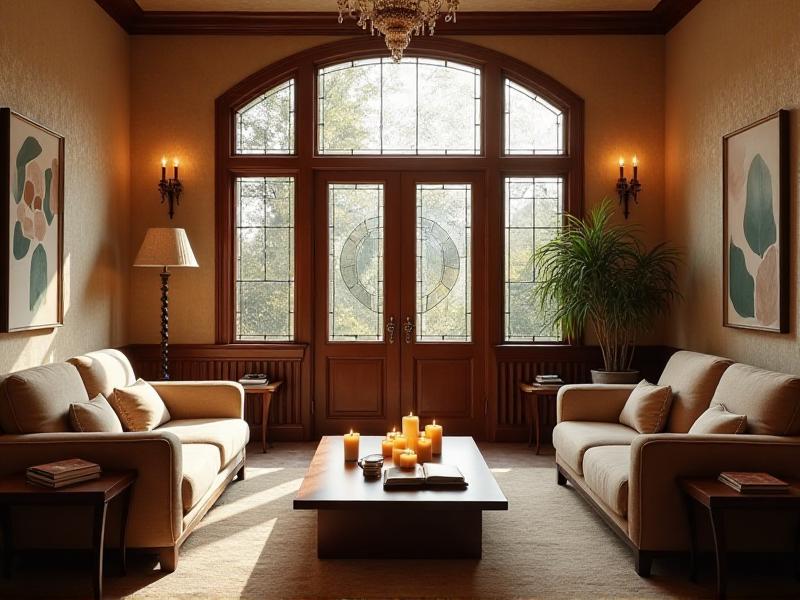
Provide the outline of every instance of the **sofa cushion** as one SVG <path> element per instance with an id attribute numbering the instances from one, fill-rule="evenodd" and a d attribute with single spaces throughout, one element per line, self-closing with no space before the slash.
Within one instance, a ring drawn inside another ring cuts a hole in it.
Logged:
<path id="1" fill-rule="evenodd" d="M 187 514 L 209 490 L 221 468 L 219 451 L 214 445 L 197 443 L 182 445 L 182 462 L 183 468 L 181 488 L 183 512 Z"/>
<path id="2" fill-rule="evenodd" d="M 672 400 L 671 386 L 656 386 L 643 379 L 633 390 L 627 400 L 619 416 L 619 422 L 630 427 L 643 434 L 659 433 L 665 427 Z"/>
<path id="3" fill-rule="evenodd" d="M 71 431 L 69 420 L 69 405 L 75 402 L 88 402 L 89 398 L 76 368 L 68 363 L 55 363 L 24 370 L 9 374 L 0 383 L 0 425 L 4 432 L 12 434 L 46 433 Z"/>
<path id="4" fill-rule="evenodd" d="M 115 388 L 122 388 L 134 384 L 136 380 L 132 367 L 126 356 L 117 350 L 111 349 L 106 349 L 71 358 L 67 361 L 75 366 L 78 371 L 89 396 L 92 398 L 101 393 L 104 397 L 109 398 Z"/>
<path id="5" fill-rule="evenodd" d="M 747 418 L 745 415 L 739 415 L 731 412 L 722 404 L 718 404 L 710 407 L 702 414 L 689 430 L 688 434 L 740 434 L 746 432 Z"/>
<path id="6" fill-rule="evenodd" d="M 721 379 L 712 400 L 711 405 L 723 404 L 730 412 L 747 416 L 747 432 L 752 434 L 773 435 L 800 435 L 800 377 L 769 371 L 746 365 L 736 363 L 727 369 Z"/>
<path id="7" fill-rule="evenodd" d="M 610 509 L 623 518 L 627 518 L 628 506 L 628 485 L 631 453 L 630 446 L 624 445 L 615 445 L 613 446 L 601 446 L 588 449 L 583 457 L 583 468 L 585 481 L 587 485 Z"/>
<path id="8" fill-rule="evenodd" d="M 88 402 L 72 403 L 69 408 L 69 418 L 73 431 L 80 432 L 96 432 L 123 433 L 123 427 L 117 415 L 109 403 L 100 393 Z"/>
<path id="9" fill-rule="evenodd" d="M 687 351 L 679 351 L 671 356 L 658 382 L 659 385 L 669 385 L 672 389 L 673 399 L 666 430 L 673 433 L 686 433 L 697 419 L 708 407 L 723 373 L 732 364 L 731 360 L 716 356 Z"/>
<path id="10" fill-rule="evenodd" d="M 177 435 L 182 444 L 212 444 L 219 449 L 221 463 L 223 467 L 228 465 L 246 445 L 249 440 L 250 431 L 247 422 L 241 419 L 190 419 L 174 420 L 159 428 L 159 431 L 169 431 Z"/>
<path id="11" fill-rule="evenodd" d="M 141 379 L 132 385 L 121 388 L 115 388 L 113 392 L 109 397 L 109 402 L 119 417 L 125 431 L 150 431 L 170 420 L 170 415 L 166 406 L 154 388 Z"/>
<path id="12" fill-rule="evenodd" d="M 638 434 L 635 430 L 619 423 L 564 421 L 555 426 L 553 433 L 553 443 L 558 457 L 579 474 L 584 474 L 582 465 L 585 452 L 590 448 L 611 445 L 629 445 Z"/>

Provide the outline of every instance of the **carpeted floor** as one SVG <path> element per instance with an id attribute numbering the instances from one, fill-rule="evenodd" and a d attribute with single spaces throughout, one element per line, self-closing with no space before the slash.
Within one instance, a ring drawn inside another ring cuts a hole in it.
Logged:
<path id="1" fill-rule="evenodd" d="M 292 510 L 292 502 L 316 445 L 310 444 L 278 444 L 265 456 L 252 446 L 246 482 L 233 484 L 183 547 L 178 571 L 163 576 L 154 560 L 144 555 L 132 555 L 127 578 L 106 577 L 106 598 L 261 598 L 630 598 L 711 597 L 713 573 L 710 562 L 703 565 L 699 584 L 687 582 L 685 561 L 655 561 L 653 578 L 644 580 L 635 575 L 629 551 L 572 489 L 556 486 L 552 456 L 537 456 L 522 444 L 481 444 L 482 451 L 509 501 L 509 512 L 486 512 L 484 518 L 484 558 L 479 561 L 364 560 L 320 561 L 315 556 L 315 512 Z M 22 559 L 12 580 L 0 581 L 0 598 L 84 598 L 91 592 L 86 564 L 69 559 L 44 567 L 40 561 Z M 791 576 L 790 565 L 765 563 L 733 569 L 729 589 L 731 597 L 800 597 L 800 585 Z M 410 535 L 400 523 L 395 531 L 386 531 L 387 543 L 393 535 Z"/>

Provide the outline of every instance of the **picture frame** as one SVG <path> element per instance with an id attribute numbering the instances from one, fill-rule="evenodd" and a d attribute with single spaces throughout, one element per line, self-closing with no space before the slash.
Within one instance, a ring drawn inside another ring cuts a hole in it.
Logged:
<path id="1" fill-rule="evenodd" d="M 781 110 L 723 137 L 723 326 L 784 334 L 789 331 L 789 253 L 790 249 L 789 125 L 789 111 Z"/>
<path id="2" fill-rule="evenodd" d="M 44 126 L 6 107 L 0 109 L 0 180 L 4 183 L 0 188 L 0 282 L 0 332 L 4 333 L 56 328 L 63 324 L 64 191 L 64 137 Z"/>

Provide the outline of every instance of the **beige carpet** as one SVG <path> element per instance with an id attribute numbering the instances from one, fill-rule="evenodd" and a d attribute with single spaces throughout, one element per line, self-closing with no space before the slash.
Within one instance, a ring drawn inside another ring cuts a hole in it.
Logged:
<path id="1" fill-rule="evenodd" d="M 634 573 L 629 551 L 570 488 L 556 487 L 551 456 L 536 457 L 524 444 L 483 444 L 482 449 L 510 503 L 510 511 L 484 513 L 484 558 L 479 561 L 357 560 L 320 562 L 315 555 L 315 513 L 292 510 L 292 502 L 313 451 L 314 444 L 279 444 L 265 456 L 252 446 L 246 482 L 233 484 L 183 548 L 177 572 L 164 576 L 147 556 L 133 556 L 127 578 L 106 577 L 106 597 L 157 598 L 394 598 L 616 598 L 711 597 L 713 572 L 709 563 L 703 566 L 699 585 L 686 581 L 686 565 L 681 561 L 656 561 L 653 578 L 642 580 Z M 82 562 L 70 560 L 43 568 L 23 556 L 12 581 L 0 582 L 0 598 L 83 598 L 90 592 L 88 574 Z M 800 590 L 787 565 L 762 564 L 735 569 L 730 586 L 730 597 L 799 597 Z M 386 532 L 387 544 L 392 536 L 412 534 L 400 522 L 394 530 Z"/>

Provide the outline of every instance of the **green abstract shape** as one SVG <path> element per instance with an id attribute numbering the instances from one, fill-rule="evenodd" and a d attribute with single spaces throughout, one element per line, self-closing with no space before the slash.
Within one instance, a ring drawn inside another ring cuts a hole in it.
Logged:
<path id="1" fill-rule="evenodd" d="M 735 311 L 742 317 L 751 318 L 755 316 L 754 299 L 754 280 L 747 268 L 743 251 L 738 247 L 731 240 L 729 250 L 729 295 Z"/>
<path id="2" fill-rule="evenodd" d="M 13 244 L 13 254 L 15 259 L 20 260 L 25 257 L 29 249 L 31 242 L 32 241 L 23 235 L 21 224 L 18 220 L 14 225 Z"/>
<path id="3" fill-rule="evenodd" d="M 37 310 L 45 300 L 47 285 L 47 258 L 46 251 L 40 243 L 34 250 L 31 261 L 30 276 L 30 288 L 29 303 L 30 311 L 33 312 Z"/>
<path id="4" fill-rule="evenodd" d="M 54 214 L 51 208 L 50 200 L 51 194 L 51 186 L 53 173 L 51 168 L 47 168 L 44 173 L 45 185 L 45 192 L 43 202 L 43 209 L 48 225 L 52 224 Z"/>
<path id="5" fill-rule="evenodd" d="M 772 186 L 770 170 L 760 154 L 756 154 L 752 161 L 748 172 L 746 196 L 746 203 L 743 224 L 745 237 L 751 249 L 762 258 L 767 249 L 777 241 L 777 231 L 773 208 L 773 201 Z"/>
<path id="6" fill-rule="evenodd" d="M 41 154 L 42 150 L 41 146 L 35 138 L 29 136 L 24 141 L 16 157 L 16 180 L 14 188 L 14 195 L 15 201 L 17 204 L 21 201 L 25 180 L 25 168 L 27 164 Z"/>

